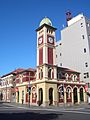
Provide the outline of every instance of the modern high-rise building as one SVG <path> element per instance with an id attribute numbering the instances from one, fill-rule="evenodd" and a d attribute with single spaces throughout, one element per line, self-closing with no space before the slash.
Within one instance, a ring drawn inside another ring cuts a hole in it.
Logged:
<path id="1" fill-rule="evenodd" d="M 90 83 L 90 21 L 87 17 L 82 14 L 80 14 L 73 18 L 70 18 L 71 13 L 69 11 L 68 14 L 67 13 L 69 19 L 67 19 L 67 26 L 62 30 L 61 31 L 61 41 L 57 43 L 56 48 L 56 61 L 57 65 L 64 67 L 68 67 L 69 68 L 77 71 L 81 73 L 81 80 L 83 80 L 87 83 Z"/>

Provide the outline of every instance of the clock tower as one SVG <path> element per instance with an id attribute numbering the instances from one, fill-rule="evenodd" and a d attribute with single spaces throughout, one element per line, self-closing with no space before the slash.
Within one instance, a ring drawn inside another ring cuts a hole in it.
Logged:
<path id="1" fill-rule="evenodd" d="M 53 83 L 57 80 L 57 70 L 55 58 L 56 58 L 55 49 L 55 42 L 56 38 L 55 33 L 56 27 L 55 29 L 52 25 L 52 21 L 51 23 L 50 19 L 45 17 L 40 23 L 39 27 L 40 28 L 36 29 L 37 35 L 37 79 L 38 85 L 37 83 L 38 89 L 38 91 L 41 87 L 42 91 L 41 93 L 39 90 L 39 95 L 37 96 L 41 104 L 46 105 L 44 104 L 49 104 L 50 102 L 50 97 L 52 100 L 51 99 L 51 104 L 55 104 L 53 102 L 54 99 L 55 101 L 55 97 L 53 97 L 54 93 L 53 93 L 55 88 L 56 88 L 57 85 Z M 49 88 L 52 88 L 52 93 L 51 98 L 50 96 L 46 94 L 49 90 Z"/>

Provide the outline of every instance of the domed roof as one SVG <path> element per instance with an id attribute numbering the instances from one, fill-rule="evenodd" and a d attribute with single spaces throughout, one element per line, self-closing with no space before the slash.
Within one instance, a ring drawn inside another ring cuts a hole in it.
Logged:
<path id="1" fill-rule="evenodd" d="M 41 20 L 43 21 L 41 21 L 39 26 L 43 26 L 41 25 L 46 24 L 52 26 L 52 23 L 50 19 L 46 17 L 43 19 Z"/>

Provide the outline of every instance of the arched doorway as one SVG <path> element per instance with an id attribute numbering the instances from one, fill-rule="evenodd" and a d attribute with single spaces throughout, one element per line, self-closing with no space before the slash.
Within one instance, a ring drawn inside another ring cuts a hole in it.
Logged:
<path id="1" fill-rule="evenodd" d="M 66 99 L 67 103 L 72 102 L 72 100 L 71 89 L 72 88 L 68 87 L 66 89 Z"/>
<path id="2" fill-rule="evenodd" d="M 74 104 L 78 102 L 77 90 L 77 88 L 75 88 L 74 87 L 73 92 Z"/>
<path id="3" fill-rule="evenodd" d="M 0 101 L 2 101 L 3 97 L 3 93 L 1 91 L 0 96 Z"/>
<path id="4" fill-rule="evenodd" d="M 17 93 L 17 102 L 19 102 L 19 90 Z"/>
<path id="5" fill-rule="evenodd" d="M 80 88 L 80 102 L 83 102 L 84 100 L 83 92 L 83 88 Z"/>
<path id="6" fill-rule="evenodd" d="M 64 101 L 64 87 L 63 89 L 61 84 L 59 87 L 58 85 L 58 101 L 59 103 L 63 103 Z"/>
<path id="7" fill-rule="evenodd" d="M 49 91 L 49 105 L 52 105 L 53 103 L 53 88 L 50 88 Z"/>
<path id="8" fill-rule="evenodd" d="M 43 102 L 43 89 L 41 87 L 39 90 L 39 104 L 40 106 Z"/>

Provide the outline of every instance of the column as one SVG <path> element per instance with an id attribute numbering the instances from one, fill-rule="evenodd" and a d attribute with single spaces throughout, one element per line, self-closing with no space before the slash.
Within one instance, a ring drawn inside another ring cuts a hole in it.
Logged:
<path id="1" fill-rule="evenodd" d="M 26 86 L 24 86 L 24 102 L 26 105 Z"/>
<path id="2" fill-rule="evenodd" d="M 57 71 L 55 66 L 54 71 L 54 79 L 57 79 Z"/>
<path id="3" fill-rule="evenodd" d="M 80 104 L 80 95 L 79 88 L 77 88 L 77 94 L 78 100 L 78 104 Z"/>
<path id="4" fill-rule="evenodd" d="M 85 90 L 83 88 L 83 90 L 84 102 L 87 102 L 87 96 Z"/>
<path id="5" fill-rule="evenodd" d="M 39 88 L 37 84 L 37 106 L 39 103 Z"/>
<path id="6" fill-rule="evenodd" d="M 47 83 L 44 83 L 43 92 L 43 106 L 48 106 L 49 104 L 49 92 L 48 88 Z"/>
<path id="7" fill-rule="evenodd" d="M 67 102 L 66 101 L 66 89 L 64 87 L 64 106 Z"/>
<path id="8" fill-rule="evenodd" d="M 58 104 L 58 96 L 57 87 L 56 84 L 53 88 L 53 105 L 57 106 Z"/>
<path id="9" fill-rule="evenodd" d="M 72 97 L 72 104 L 74 104 L 73 93 L 73 89 L 71 93 Z"/>
<path id="10" fill-rule="evenodd" d="M 16 93 L 16 104 L 17 102 L 17 91 Z"/>

